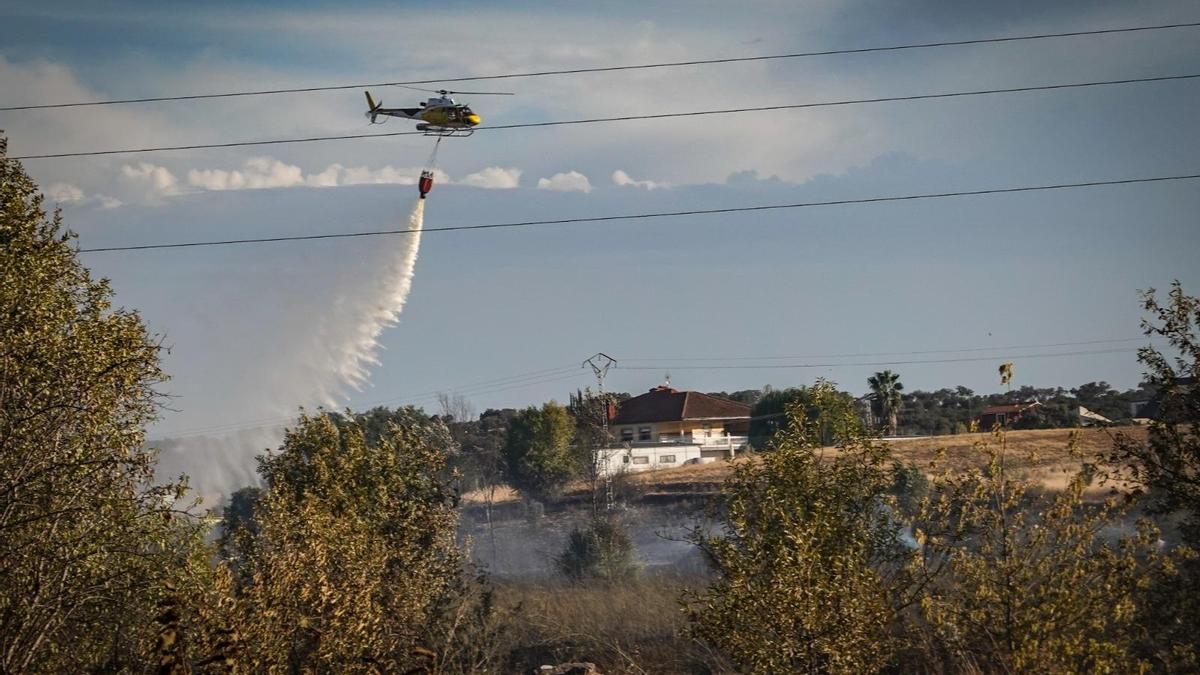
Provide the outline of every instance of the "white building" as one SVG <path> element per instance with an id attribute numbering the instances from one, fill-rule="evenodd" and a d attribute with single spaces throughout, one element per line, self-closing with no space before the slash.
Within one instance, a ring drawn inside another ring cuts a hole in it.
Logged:
<path id="1" fill-rule="evenodd" d="M 602 463 L 607 473 L 665 468 L 730 458 L 747 444 L 751 406 L 733 401 L 696 392 L 675 390 L 667 386 L 659 386 L 644 394 L 627 400 L 610 413 L 609 427 L 613 443 L 606 451 Z"/>

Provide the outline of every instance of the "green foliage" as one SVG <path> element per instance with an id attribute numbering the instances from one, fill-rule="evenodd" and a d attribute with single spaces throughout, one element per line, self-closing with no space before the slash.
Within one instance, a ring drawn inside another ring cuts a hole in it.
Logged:
<path id="1" fill-rule="evenodd" d="M 172 584 L 190 588 L 198 566 L 206 568 L 202 525 L 171 506 L 183 495 L 183 482 L 153 485 L 154 452 L 144 447 L 144 426 L 155 418 L 158 398 L 154 387 L 166 379 L 159 366 L 160 344 L 148 334 L 137 313 L 111 307 L 112 290 L 106 280 L 94 280 L 76 257 L 72 234 L 64 230 L 58 213 L 47 218 L 42 197 L 19 163 L 6 158 L 5 140 L 0 137 L 0 672 L 81 672 L 96 669 L 127 670 L 147 657 L 153 646 L 157 605 Z"/>
<path id="2" fill-rule="evenodd" d="M 799 402 L 790 407 L 788 429 L 775 437 L 775 452 L 764 455 L 762 463 L 741 462 L 723 488 L 718 515 L 724 522 L 724 534 L 713 536 L 698 531 L 693 538 L 710 556 L 719 578 L 704 594 L 688 596 L 687 608 L 695 635 L 722 649 L 746 671 L 760 673 L 805 672 L 871 672 L 889 663 L 896 645 L 894 630 L 898 611 L 906 601 L 908 553 L 899 540 L 899 528 L 882 505 L 892 480 L 886 467 L 887 450 L 865 431 L 851 401 L 823 382 L 809 390 L 817 415 L 810 415 Z M 834 456 L 821 456 L 827 433 L 840 451 Z"/>
<path id="3" fill-rule="evenodd" d="M 871 390 L 870 399 L 872 412 L 878 424 L 886 424 L 889 435 L 896 435 L 898 426 L 898 414 L 902 404 L 902 395 L 903 385 L 899 380 L 899 375 L 888 370 L 876 373 L 868 379 L 868 384 Z"/>
<path id="4" fill-rule="evenodd" d="M 1116 436 L 1113 450 L 1106 459 L 1116 480 L 1132 482 L 1142 503 L 1152 514 L 1173 515 L 1180 521 L 1178 531 L 1184 545 L 1162 560 L 1164 574 L 1147 593 L 1142 619 L 1149 627 L 1144 650 L 1163 659 L 1185 661 L 1200 668 L 1200 631 L 1195 630 L 1200 623 L 1200 523 L 1200 298 L 1186 295 L 1179 282 L 1174 282 L 1165 302 L 1160 301 L 1153 289 L 1143 294 L 1143 308 L 1151 317 L 1142 323 L 1145 334 L 1165 339 L 1176 355 L 1171 358 L 1155 347 L 1143 347 L 1138 353 L 1150 385 L 1158 392 L 1153 404 L 1158 412 L 1144 441 L 1122 433 Z"/>
<path id="5" fill-rule="evenodd" d="M 794 431 L 791 426 L 797 417 L 791 413 L 796 409 L 802 409 L 806 419 L 822 419 L 816 393 L 813 388 L 801 386 L 782 390 L 766 390 L 751 408 L 750 443 L 754 448 L 762 450 L 770 449 L 777 434 L 781 438 Z M 817 437 L 823 445 L 832 445 L 834 441 L 834 429 L 828 424 L 822 423 L 817 432 Z M 848 393 L 832 389 L 821 393 L 823 397 L 836 397 L 840 399 L 838 405 L 853 407 L 853 397 Z"/>
<path id="6" fill-rule="evenodd" d="M 1093 480 L 1090 469 L 1075 474 L 1064 491 L 1046 497 L 1006 469 L 1005 432 L 996 431 L 997 444 L 980 443 L 978 449 L 990 458 L 986 467 L 958 474 L 944 473 L 937 477 L 915 533 L 926 563 L 941 568 L 942 576 L 925 587 L 921 605 L 931 639 L 949 671 L 1002 672 L 1138 672 L 1148 666 L 1131 653 L 1138 629 L 1135 623 L 1138 590 L 1148 579 L 1148 569 L 1139 562 L 1152 554 L 1151 544 L 1158 534 L 1151 528 L 1113 548 L 1100 533 L 1116 520 L 1115 504 L 1091 505 L 1084 502 L 1084 491 Z"/>
<path id="7" fill-rule="evenodd" d="M 252 536 L 259 533 L 254 513 L 264 491 L 258 487 L 248 486 L 239 489 L 232 493 L 222 512 L 219 527 L 218 549 L 224 561 L 236 572 L 240 567 L 240 562 L 237 558 L 235 540 L 239 532 L 244 529 Z"/>
<path id="8" fill-rule="evenodd" d="M 750 444 L 757 449 L 765 449 L 776 433 L 782 429 L 786 429 L 789 421 L 787 410 L 801 401 L 807 401 L 808 392 L 806 387 L 781 390 L 771 390 L 763 393 L 752 406 L 749 439 Z"/>
<path id="9" fill-rule="evenodd" d="M 1151 424 L 1146 442 L 1141 443 L 1126 435 L 1120 435 L 1110 462 L 1125 469 L 1127 478 L 1149 491 L 1148 506 L 1158 513 L 1181 512 L 1186 519 L 1181 531 L 1189 545 L 1200 548 L 1200 336 L 1200 298 L 1187 296 L 1176 281 L 1165 304 L 1159 302 L 1153 289 L 1143 295 L 1144 307 L 1154 318 L 1142 322 L 1146 334 L 1165 339 L 1178 355 L 1172 359 L 1154 347 L 1139 349 L 1139 360 L 1148 368 L 1147 377 L 1157 391 L 1157 419 Z"/>
<path id="10" fill-rule="evenodd" d="M 354 419 L 302 416 L 277 453 L 260 458 L 259 472 L 267 486 L 253 515 L 258 531 L 242 528 L 232 537 L 246 579 L 239 590 L 239 625 L 247 643 L 254 646 L 243 656 L 250 671 L 394 672 L 414 665 L 413 649 L 429 646 L 431 639 L 422 628 L 437 619 L 434 609 L 460 574 L 459 554 L 454 539 L 456 520 L 452 490 L 444 472 L 444 450 L 429 444 L 427 431 L 390 425 L 368 444 L 364 425 Z"/>
<path id="11" fill-rule="evenodd" d="M 609 405 L 617 403 L 611 396 L 594 394 L 589 388 L 571 395 L 567 409 L 575 425 L 572 450 L 577 466 L 576 475 L 588 484 L 593 519 L 598 517 L 608 498 L 606 483 L 608 479 L 606 472 L 607 450 L 611 443 L 606 433 Z"/>
<path id="12" fill-rule="evenodd" d="M 574 423 L 565 408 L 552 401 L 539 408 L 530 407 L 521 411 L 511 420 L 504 450 L 507 476 L 510 484 L 527 498 L 543 501 L 557 495 L 563 487 L 577 472 L 578 462 L 571 449 L 571 442 L 575 433 Z"/>
<path id="13" fill-rule="evenodd" d="M 585 529 L 573 528 L 563 551 L 555 560 L 558 570 L 568 579 L 573 582 L 595 579 L 607 581 L 630 581 L 636 576 L 637 570 L 632 542 L 616 518 L 594 518 Z"/>
<path id="14" fill-rule="evenodd" d="M 491 491 L 504 480 L 504 451 L 510 419 L 518 413 L 512 409 L 489 409 L 480 415 L 478 419 L 454 424 L 461 448 L 459 456 L 454 458 L 453 465 L 459 472 L 467 490 L 477 489 Z"/>
<path id="15" fill-rule="evenodd" d="M 396 426 L 406 430 L 415 442 L 440 449 L 449 458 L 453 458 L 458 450 L 458 446 L 446 421 L 437 417 L 427 415 L 422 409 L 409 405 L 391 409 L 384 407 L 375 407 L 365 412 L 353 414 L 354 421 L 361 427 L 368 445 L 377 445 L 385 437 L 391 434 L 392 427 Z M 343 419 L 341 415 L 330 413 L 331 417 L 339 422 Z"/>

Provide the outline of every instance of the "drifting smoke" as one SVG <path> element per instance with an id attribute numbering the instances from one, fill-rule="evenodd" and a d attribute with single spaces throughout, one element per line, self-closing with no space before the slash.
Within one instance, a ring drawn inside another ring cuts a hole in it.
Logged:
<path id="1" fill-rule="evenodd" d="M 369 381 L 370 367 L 377 364 L 378 338 L 385 329 L 396 324 L 411 289 L 420 243 L 425 200 L 419 198 L 412 209 L 408 224 L 413 233 L 395 237 L 343 272 L 345 277 L 327 285 L 336 290 L 332 296 L 317 297 L 316 309 L 294 313 L 276 322 L 280 335 L 268 350 L 248 355 L 245 363 L 226 362 L 226 377 L 207 377 L 205 398 L 220 400 L 220 412 L 198 411 L 191 418 L 228 421 L 223 409 L 234 408 L 241 419 L 294 419 L 299 406 L 338 408 L 352 389 L 359 390 Z M 284 425 L 276 423 L 249 429 L 167 438 L 153 444 L 161 450 L 158 473 L 164 478 L 187 474 L 192 488 L 210 504 L 242 486 L 256 483 L 254 457 L 282 441 Z M 225 354 L 214 353 L 209 359 L 227 361 Z M 294 301 L 281 300 L 279 306 L 293 306 Z M 294 287 L 287 292 L 304 293 Z"/>

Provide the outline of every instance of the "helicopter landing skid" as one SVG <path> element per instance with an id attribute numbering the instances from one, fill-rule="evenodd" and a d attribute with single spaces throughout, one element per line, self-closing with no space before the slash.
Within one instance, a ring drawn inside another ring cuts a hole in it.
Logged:
<path id="1" fill-rule="evenodd" d="M 425 136 L 448 137 L 467 137 L 472 136 L 475 130 L 470 128 L 462 129 L 456 128 L 436 127 L 422 124 L 417 126 L 417 130 L 423 132 Z"/>

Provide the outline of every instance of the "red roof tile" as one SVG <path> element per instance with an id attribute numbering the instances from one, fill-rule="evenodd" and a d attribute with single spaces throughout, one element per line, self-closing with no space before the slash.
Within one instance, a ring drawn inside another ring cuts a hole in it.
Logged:
<path id="1" fill-rule="evenodd" d="M 644 394 L 629 399 L 620 404 L 616 416 L 612 419 L 612 424 L 628 424 L 710 419 L 714 420 L 745 419 L 750 418 L 750 406 L 745 404 L 692 391 L 682 392 L 667 387 L 659 386 Z"/>

